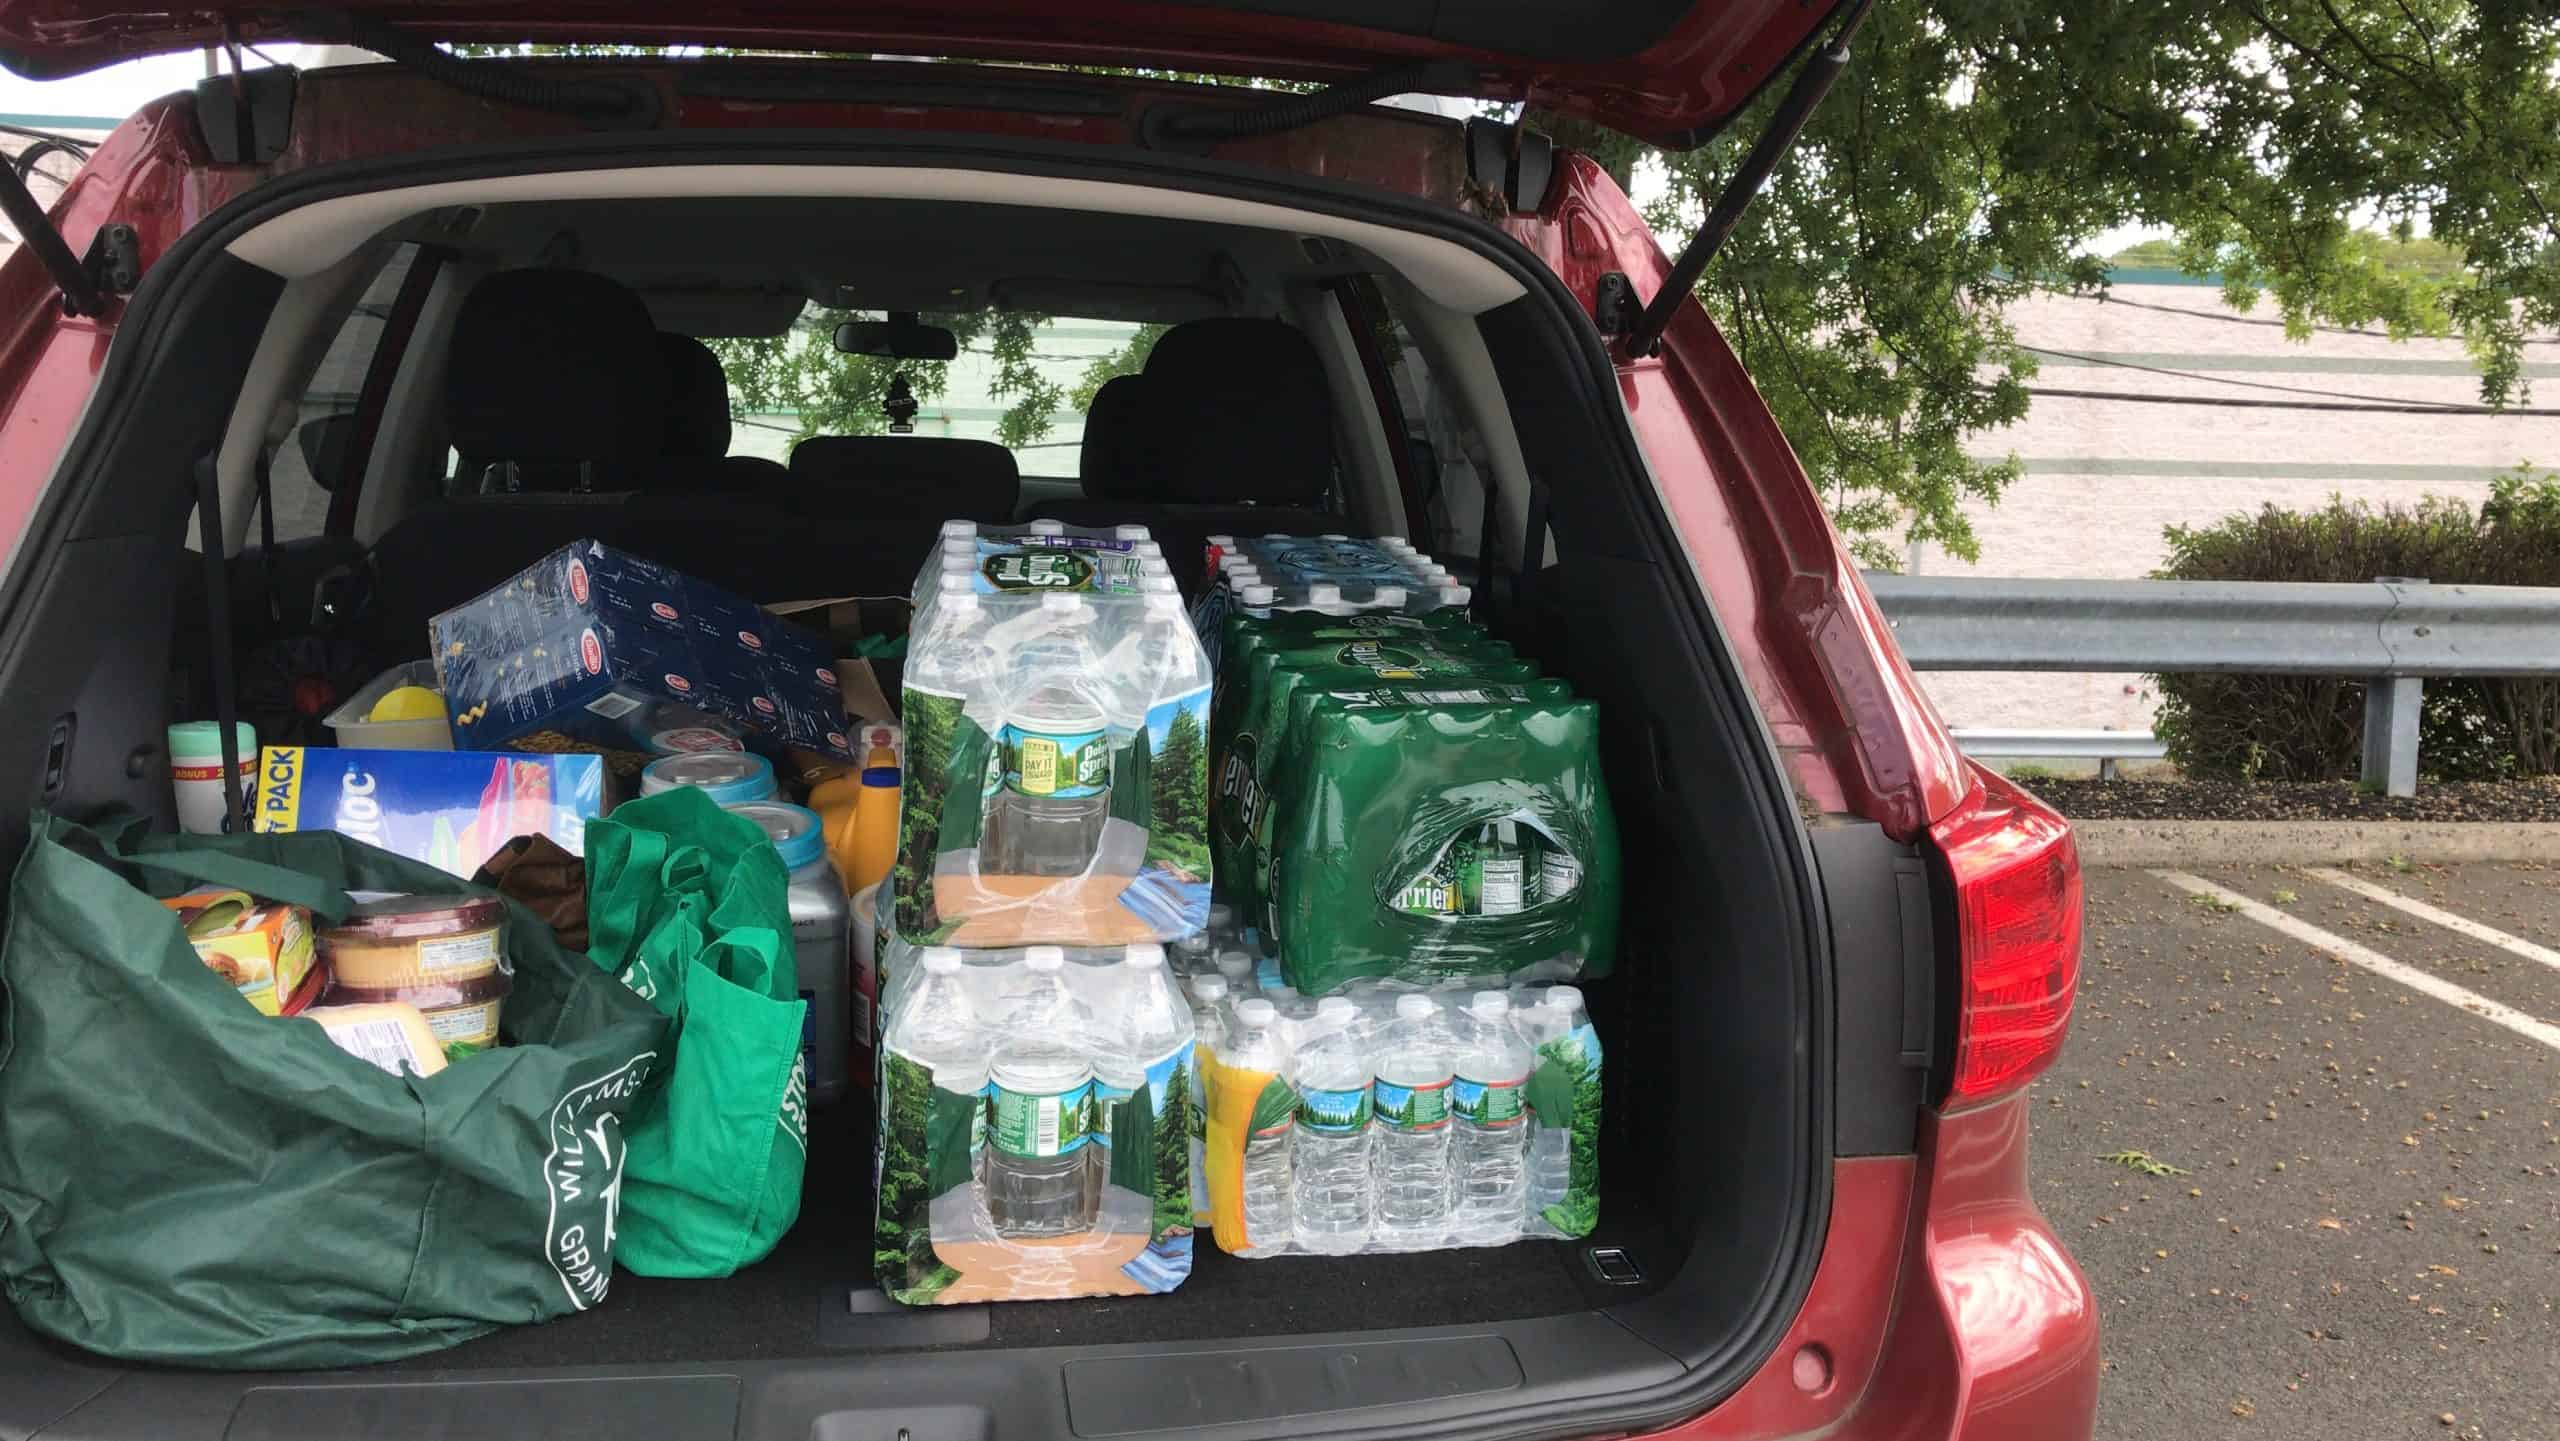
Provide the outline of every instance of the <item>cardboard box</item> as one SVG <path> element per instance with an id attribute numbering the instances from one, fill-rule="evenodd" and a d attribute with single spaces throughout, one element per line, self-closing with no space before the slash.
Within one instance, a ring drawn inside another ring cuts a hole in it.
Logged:
<path id="1" fill-rule="evenodd" d="M 603 749 L 649 752 L 658 733 L 724 723 L 770 753 L 796 746 L 856 761 L 831 647 L 825 638 L 721 589 L 593 540 L 581 540 L 554 552 L 504 584 L 430 621 L 432 653 L 458 747 L 487 750 L 546 733 Z"/>
<path id="2" fill-rule="evenodd" d="M 308 912 L 298 906 L 262 903 L 245 891 L 218 888 L 200 889 L 162 902 L 176 914 L 191 944 L 207 966 L 236 987 L 242 997 L 264 1016 L 291 1015 L 309 1004 L 323 979 L 315 973 L 313 935 Z"/>
<path id="3" fill-rule="evenodd" d="M 536 755 L 268 746 L 262 750 L 253 807 L 253 829 L 264 834 L 329 829 L 468 878 L 505 843 L 518 835 L 543 833 L 573 854 L 582 854 L 585 823 L 603 813 L 604 760 L 594 755 Z"/>

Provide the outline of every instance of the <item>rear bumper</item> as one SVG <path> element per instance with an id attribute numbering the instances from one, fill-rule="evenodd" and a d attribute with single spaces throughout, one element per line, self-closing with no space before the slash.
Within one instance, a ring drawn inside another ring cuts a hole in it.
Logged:
<path id="1" fill-rule="evenodd" d="M 2097 1312 L 2086 1280 L 2027 1192 L 2027 1101 L 2023 1095 L 1956 1115 L 1923 1117 L 1917 1157 L 1853 1158 L 1836 1163 L 1834 1201 L 1823 1257 L 1803 1309 L 1769 1362 L 1734 1396 L 1686 1425 L 1656 1434 L 1681 1441 L 1772 1441 L 1819 1432 L 1830 1441 L 2077 1441 L 2092 1434 L 2100 1364 Z M 1919 1226 L 1910 1225 L 1915 1197 L 1922 1206 Z"/>

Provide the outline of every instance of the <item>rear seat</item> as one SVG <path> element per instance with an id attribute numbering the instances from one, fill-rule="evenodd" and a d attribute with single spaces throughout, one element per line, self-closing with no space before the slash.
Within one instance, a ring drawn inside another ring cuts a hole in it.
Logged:
<path id="1" fill-rule="evenodd" d="M 779 463 L 759 457 L 730 456 L 733 433 L 727 379 L 721 361 L 708 345 L 693 336 L 661 331 L 656 337 L 671 385 L 661 445 L 660 484 L 639 487 L 655 493 L 679 492 L 688 488 L 745 493 L 778 490 L 787 481 L 788 471 Z M 689 479 L 704 483 L 689 487 L 683 483 Z"/>
<path id="2" fill-rule="evenodd" d="M 660 455 L 670 388 L 654 325 L 636 295 L 607 278 L 583 272 L 519 270 L 488 276 L 467 297 L 455 323 L 446 382 L 447 425 L 466 477 L 491 477 L 521 490 L 447 498 L 402 518 L 374 549 L 374 658 L 386 662 L 424 654 L 430 617 L 492 588 L 552 550 L 586 536 L 617 545 L 764 601 L 834 593 L 844 576 L 833 548 L 748 486 L 745 476 L 782 474 L 772 463 Z"/>
<path id="3" fill-rule="evenodd" d="M 887 594 L 902 592 L 935 542 L 942 521 L 959 517 L 994 524 L 1011 521 L 1020 498 L 1017 462 L 1006 448 L 987 441 L 938 437 L 885 435 L 810 438 L 792 451 L 786 507 L 831 538 L 846 571 L 836 593 Z"/>
<path id="4" fill-rule="evenodd" d="M 1082 499 L 1044 501 L 1032 507 L 1032 516 L 1088 526 L 1132 522 L 1148 524 L 1170 558 L 1198 557 L 1209 534 L 1322 534 L 1345 529 L 1343 518 L 1326 510 L 1334 483 L 1334 428 L 1322 365 L 1307 338 L 1286 323 L 1269 319 L 1223 318 L 1185 322 L 1159 339 L 1139 377 L 1115 379 L 1098 391 L 1088 413 L 1080 473 L 1087 494 Z M 1187 592 L 1202 581 L 1199 565 L 1178 559 L 1175 570 Z"/>

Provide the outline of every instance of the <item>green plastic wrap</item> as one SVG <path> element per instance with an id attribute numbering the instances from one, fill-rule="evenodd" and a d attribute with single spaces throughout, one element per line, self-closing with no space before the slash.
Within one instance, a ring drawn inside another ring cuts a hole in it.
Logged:
<path id="1" fill-rule="evenodd" d="M 1545 968 L 1590 977 L 1607 975 L 1614 957 L 1620 890 L 1618 835 L 1599 761 L 1597 707 L 1591 702 L 1375 707 L 1326 698 L 1311 703 L 1302 743 L 1273 774 L 1279 823 L 1272 835 L 1270 932 L 1286 982 L 1312 996 L 1368 975 L 1418 981 Z M 1452 904 L 1437 911 L 1417 906 L 1413 897 L 1445 885 Z M 1494 864 L 1499 858 L 1509 870 L 1505 902 L 1495 901 Z M 1516 837 L 1498 857 L 1489 835 Z"/>

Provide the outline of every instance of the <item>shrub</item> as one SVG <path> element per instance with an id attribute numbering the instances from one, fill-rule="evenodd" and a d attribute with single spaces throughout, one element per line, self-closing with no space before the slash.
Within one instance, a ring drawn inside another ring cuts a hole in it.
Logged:
<path id="1" fill-rule="evenodd" d="M 2307 514 L 2268 507 L 2205 527 L 2169 527 L 2170 561 L 2157 575 L 2167 579 L 2354 582 L 2389 575 L 2421 577 L 2438 584 L 2560 585 L 2560 481 L 2522 466 L 2493 480 L 2491 498 L 2476 512 L 2459 501 L 2432 497 L 2411 508 L 2332 501 Z M 2295 780 L 2343 779 L 2359 776 L 2365 686 L 2361 678 L 2171 674 L 2154 677 L 2162 699 L 2157 729 L 2175 763 L 2190 775 Z M 2420 721 L 2421 770 L 2439 780 L 2560 774 L 2560 682 L 2530 680 L 2428 681 Z"/>

